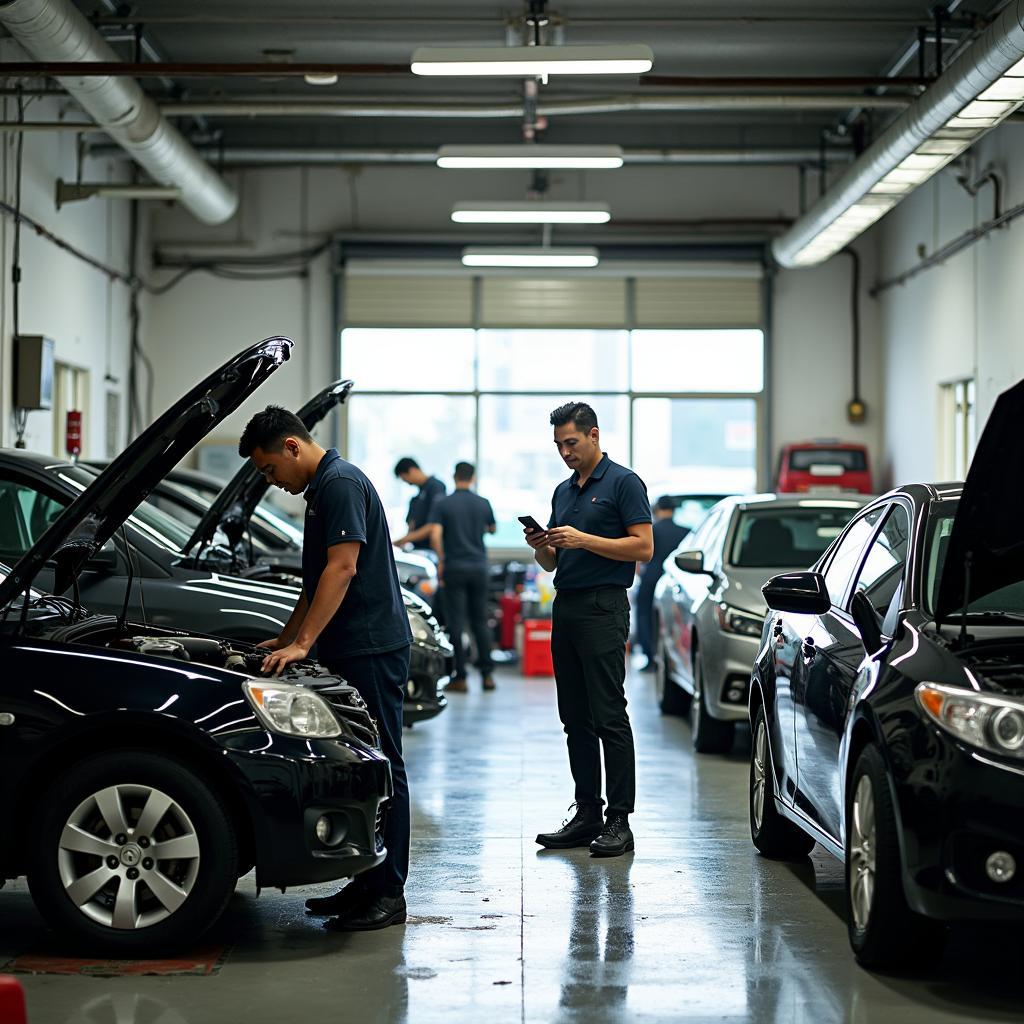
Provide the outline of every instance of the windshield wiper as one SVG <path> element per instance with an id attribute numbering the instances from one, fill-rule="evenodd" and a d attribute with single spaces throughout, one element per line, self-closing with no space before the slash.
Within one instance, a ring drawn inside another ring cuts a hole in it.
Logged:
<path id="1" fill-rule="evenodd" d="M 950 617 L 959 618 L 963 621 L 970 619 L 974 621 L 996 621 L 1000 620 L 1016 622 L 1024 622 L 1024 613 L 1005 610 L 969 610 Z"/>

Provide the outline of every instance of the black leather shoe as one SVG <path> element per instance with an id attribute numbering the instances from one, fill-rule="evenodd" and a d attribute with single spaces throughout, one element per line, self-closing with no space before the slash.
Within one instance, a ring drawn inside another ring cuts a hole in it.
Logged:
<path id="1" fill-rule="evenodd" d="M 550 849 L 566 849 L 588 845 L 602 831 L 602 819 L 601 806 L 597 804 L 575 804 L 570 806 L 570 811 L 574 806 L 576 810 L 573 817 L 563 822 L 562 827 L 555 832 L 537 835 L 536 842 L 543 847 Z"/>
<path id="2" fill-rule="evenodd" d="M 358 905 L 365 893 L 364 887 L 354 882 L 347 885 L 333 896 L 308 899 L 305 904 L 307 912 L 314 916 L 333 916 L 346 913 Z"/>
<path id="3" fill-rule="evenodd" d="M 628 823 L 628 816 L 621 814 L 610 815 L 599 834 L 590 845 L 591 855 L 597 857 L 608 857 L 619 856 L 634 849 L 634 838 Z"/>
<path id="4" fill-rule="evenodd" d="M 349 932 L 379 930 L 397 924 L 404 924 L 407 919 L 407 907 L 404 895 L 393 897 L 378 895 L 366 899 L 348 912 L 326 922 L 324 927 L 332 931 Z"/>

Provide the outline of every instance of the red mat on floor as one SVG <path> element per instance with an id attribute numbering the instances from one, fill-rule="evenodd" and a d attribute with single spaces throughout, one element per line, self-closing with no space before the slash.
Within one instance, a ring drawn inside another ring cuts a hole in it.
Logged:
<path id="1" fill-rule="evenodd" d="M 161 976 L 178 975 L 207 976 L 218 973 L 227 957 L 229 948 L 222 946 L 199 949 L 190 955 L 171 959 L 152 959 L 126 960 L 93 958 L 83 959 L 58 956 L 27 954 L 18 957 L 1 966 L 1 971 L 12 974 L 79 975 L 85 976 L 106 977 L 157 975 Z"/>

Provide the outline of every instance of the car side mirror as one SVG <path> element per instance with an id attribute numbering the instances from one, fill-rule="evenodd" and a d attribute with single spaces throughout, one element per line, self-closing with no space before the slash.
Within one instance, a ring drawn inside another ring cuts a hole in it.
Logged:
<path id="1" fill-rule="evenodd" d="M 806 571 L 781 574 L 770 579 L 762 588 L 762 593 L 768 606 L 774 610 L 802 614 L 823 614 L 829 611 L 831 603 L 824 578 L 820 573 Z"/>
<path id="2" fill-rule="evenodd" d="M 862 591 L 858 591 L 854 594 L 851 604 L 851 615 L 860 633 L 866 652 L 870 655 L 878 651 L 883 646 L 883 636 L 878 616 L 867 595 Z"/>
<path id="3" fill-rule="evenodd" d="M 686 551 L 678 553 L 674 557 L 675 564 L 681 571 L 693 574 L 706 574 L 711 575 L 710 571 L 705 569 L 703 554 L 701 551 Z"/>
<path id="4" fill-rule="evenodd" d="M 113 543 L 108 542 L 93 554 L 86 562 L 84 568 L 89 571 L 112 574 L 117 572 L 119 564 L 118 553 Z"/>

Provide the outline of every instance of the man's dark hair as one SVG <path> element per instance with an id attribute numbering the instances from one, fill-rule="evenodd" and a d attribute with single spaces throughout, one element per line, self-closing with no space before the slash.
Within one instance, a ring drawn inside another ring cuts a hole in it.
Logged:
<path id="1" fill-rule="evenodd" d="M 465 461 L 461 461 L 456 464 L 454 472 L 454 479 L 458 482 L 470 482 L 474 477 L 476 472 L 474 465 Z"/>
<path id="2" fill-rule="evenodd" d="M 238 451 L 243 458 L 249 458 L 257 447 L 268 454 L 280 452 L 287 437 L 294 437 L 306 442 L 312 441 L 312 437 L 303 423 L 294 413 L 279 406 L 271 405 L 252 417 L 245 428 L 239 442 Z"/>
<path id="3" fill-rule="evenodd" d="M 661 511 L 673 511 L 676 507 L 676 502 L 671 496 L 663 495 L 656 500 L 655 509 Z"/>
<path id="4" fill-rule="evenodd" d="M 592 407 L 585 403 L 579 402 L 569 402 L 555 409 L 550 416 L 550 422 L 552 426 L 558 427 L 572 422 L 577 429 L 585 435 L 589 434 L 590 430 L 599 426 L 596 414 Z"/>
<path id="5" fill-rule="evenodd" d="M 399 477 L 414 469 L 420 469 L 419 465 L 415 460 L 410 457 L 404 457 L 399 459 L 394 468 L 394 476 Z"/>

